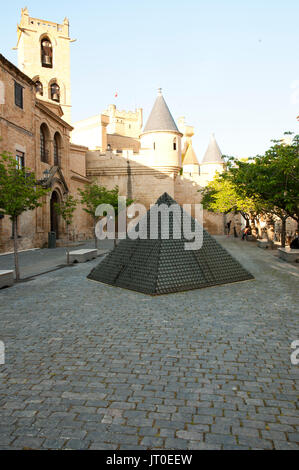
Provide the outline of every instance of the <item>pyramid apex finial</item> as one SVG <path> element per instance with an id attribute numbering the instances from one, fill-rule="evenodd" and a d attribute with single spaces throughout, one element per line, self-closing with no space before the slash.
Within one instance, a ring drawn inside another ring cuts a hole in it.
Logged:
<path id="1" fill-rule="evenodd" d="M 162 95 L 162 88 L 158 88 L 158 96 Z"/>

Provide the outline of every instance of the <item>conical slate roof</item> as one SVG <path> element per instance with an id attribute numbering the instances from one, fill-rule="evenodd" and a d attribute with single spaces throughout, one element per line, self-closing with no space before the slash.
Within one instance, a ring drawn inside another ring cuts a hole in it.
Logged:
<path id="1" fill-rule="evenodd" d="M 196 155 L 193 149 L 192 144 L 190 144 L 186 152 L 183 162 L 183 166 L 186 165 L 199 165 Z"/>
<path id="2" fill-rule="evenodd" d="M 171 131 L 180 133 L 175 122 L 166 103 L 162 94 L 161 89 L 159 89 L 158 95 L 146 124 L 144 128 L 143 133 L 157 131 Z"/>
<path id="3" fill-rule="evenodd" d="M 184 245 L 187 240 L 182 237 L 175 240 L 174 235 L 178 226 L 174 221 L 174 217 L 170 211 L 169 224 L 170 239 L 162 239 L 161 234 L 163 230 L 159 221 L 159 239 L 142 239 L 132 240 L 128 237 L 120 242 L 91 272 L 88 276 L 89 279 L 105 283 L 110 285 L 129 289 L 151 295 L 158 295 L 228 283 L 253 279 L 252 275 L 244 269 L 240 263 L 236 260 L 207 232 L 203 229 L 203 243 L 201 248 L 197 250 L 186 250 Z M 168 206 L 176 204 L 183 215 L 183 209 L 165 192 L 157 201 L 157 205 L 165 204 Z M 149 236 L 149 224 L 151 208 L 139 223 L 147 221 L 147 232 Z M 193 232 L 197 221 L 184 211 L 184 215 L 191 219 L 191 227 Z"/>
<path id="4" fill-rule="evenodd" d="M 220 149 L 216 141 L 214 134 L 212 134 L 210 140 L 208 147 L 202 160 L 202 163 L 224 163 L 224 161 L 222 158 L 222 154 Z"/>

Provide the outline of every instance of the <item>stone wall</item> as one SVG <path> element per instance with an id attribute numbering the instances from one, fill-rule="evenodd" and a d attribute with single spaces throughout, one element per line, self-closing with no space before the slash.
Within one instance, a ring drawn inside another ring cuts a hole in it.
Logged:
<path id="1" fill-rule="evenodd" d="M 102 154 L 99 152 L 87 152 L 87 175 L 99 184 L 111 189 L 118 184 L 121 195 L 127 196 L 128 190 L 132 191 L 132 197 L 136 203 L 141 203 L 148 209 L 165 191 L 180 204 L 192 204 L 192 215 L 194 215 L 194 204 L 199 204 L 201 200 L 201 196 L 198 191 L 201 187 L 198 183 L 191 178 L 179 175 L 176 167 L 155 168 L 141 163 L 142 159 L 137 157 L 128 160 L 112 153 Z M 204 210 L 204 227 L 212 234 L 224 234 L 224 217 L 220 214 L 213 214 Z"/>

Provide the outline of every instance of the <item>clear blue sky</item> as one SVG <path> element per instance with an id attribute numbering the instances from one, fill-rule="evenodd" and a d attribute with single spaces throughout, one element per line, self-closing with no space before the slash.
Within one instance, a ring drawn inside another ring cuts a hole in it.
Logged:
<path id="1" fill-rule="evenodd" d="M 272 138 L 279 138 L 286 129 L 299 133 L 296 117 L 299 113 L 299 25 L 299 0 L 159 0 L 145 1 L 138 0 L 80 1 L 53 0 L 46 2 L 28 0 L 27 5 L 31 16 L 62 23 L 65 16 L 69 17 L 71 37 L 78 39 L 71 47 L 72 99 L 74 121 L 97 114 L 106 108 L 109 103 L 115 102 L 120 109 L 132 109 L 136 106 L 142 106 L 145 121 L 155 100 L 157 87 L 162 87 L 165 98 L 175 119 L 184 114 L 188 123 L 195 126 L 194 147 L 200 161 L 207 146 L 210 133 L 215 132 L 216 138 L 223 153 L 238 156 L 248 156 L 264 152 Z M 1 9 L 0 52 L 17 65 L 17 53 L 11 49 L 16 43 L 16 25 L 20 18 L 21 8 L 26 5 L 25 1 L 5 2 L 5 7 Z M 114 100 L 115 90 L 120 96 Z"/>

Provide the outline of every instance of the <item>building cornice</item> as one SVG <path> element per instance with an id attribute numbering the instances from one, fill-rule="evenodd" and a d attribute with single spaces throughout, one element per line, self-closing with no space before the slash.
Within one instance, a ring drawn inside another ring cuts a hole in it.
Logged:
<path id="1" fill-rule="evenodd" d="M 81 182 L 88 183 L 90 182 L 88 178 L 83 175 L 81 175 L 73 170 L 71 170 L 72 176 L 71 174 L 71 179 L 74 180 Z"/>
<path id="2" fill-rule="evenodd" d="M 151 131 L 142 132 L 140 135 L 141 138 L 144 135 L 151 134 L 162 133 L 180 135 L 178 136 L 183 137 L 183 134 L 181 132 L 172 130 L 149 130 Z"/>
<path id="3" fill-rule="evenodd" d="M 31 138 L 34 134 L 32 132 L 22 127 L 17 125 L 3 117 L 0 116 L 0 121 L 3 121 L 8 125 L 12 127 L 22 133 L 30 136 Z"/>
<path id="4" fill-rule="evenodd" d="M 131 175 L 152 175 L 158 178 L 162 179 L 172 175 L 177 175 L 180 171 L 181 167 L 177 166 L 158 166 L 146 167 L 134 166 L 130 160 L 131 166 Z M 126 167 L 112 166 L 102 166 L 97 168 L 95 167 L 90 167 L 86 169 L 87 176 L 117 176 L 127 175 L 128 171 Z"/>
<path id="5" fill-rule="evenodd" d="M 40 100 L 39 101 L 36 97 L 36 107 L 40 109 L 58 122 L 69 130 L 72 131 L 74 128 L 69 124 L 52 111 Z"/>
<path id="6" fill-rule="evenodd" d="M 35 86 L 35 84 L 31 79 L 12 63 L 5 58 L 1 53 L 0 56 L 0 62 L 3 66 L 7 67 L 10 71 L 12 71 L 19 77 L 26 82 L 31 86 Z"/>

